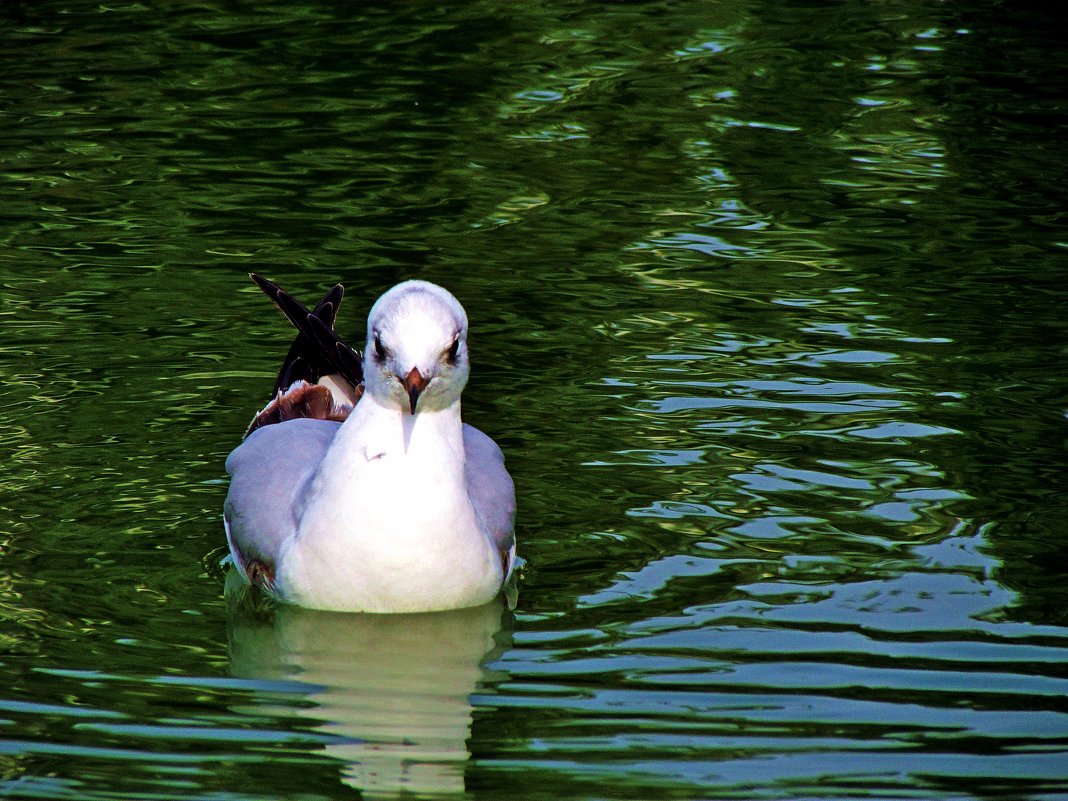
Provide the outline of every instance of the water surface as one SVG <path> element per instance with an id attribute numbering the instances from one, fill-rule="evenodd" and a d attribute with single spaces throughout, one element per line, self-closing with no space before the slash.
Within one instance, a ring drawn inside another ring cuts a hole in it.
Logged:
<path id="1" fill-rule="evenodd" d="M 1060 798 L 1068 794 L 1068 592 L 1065 588 L 1065 190 L 1063 44 L 1059 20 L 994 3 L 459 3 L 198 2 L 161 10 L 148 4 L 47 0 L 3 5 L 0 263 L 0 454 L 0 794 L 25 798 L 289 799 L 378 797 L 591 798 Z M 388 619 L 251 608 L 228 610 L 222 595 L 224 460 L 267 391 L 290 336 L 284 323 L 246 277 L 262 271 L 308 301 L 339 279 L 348 289 L 339 324 L 358 343 L 372 299 L 399 279 L 416 276 L 447 285 L 468 308 L 474 365 L 464 414 L 501 443 L 518 488 L 522 572 L 518 607 Z"/>

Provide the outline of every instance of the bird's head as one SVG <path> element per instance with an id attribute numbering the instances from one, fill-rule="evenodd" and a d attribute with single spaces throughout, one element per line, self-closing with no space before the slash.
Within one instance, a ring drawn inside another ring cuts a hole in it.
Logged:
<path id="1" fill-rule="evenodd" d="M 380 297 L 370 311 L 363 367 L 366 390 L 382 405 L 411 413 L 438 411 L 457 403 L 469 376 L 469 364 L 466 338 L 468 325 L 466 313 L 454 296 L 443 288 L 425 281 L 411 280 L 395 286 Z"/>

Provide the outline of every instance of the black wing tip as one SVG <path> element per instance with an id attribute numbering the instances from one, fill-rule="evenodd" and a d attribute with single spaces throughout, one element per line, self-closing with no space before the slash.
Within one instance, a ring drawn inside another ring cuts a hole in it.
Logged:
<path id="1" fill-rule="evenodd" d="M 332 328 L 340 307 L 344 292 L 344 286 L 338 283 L 328 291 L 316 305 L 311 314 L 320 319 Z"/>
<path id="2" fill-rule="evenodd" d="M 281 309 L 296 327 L 300 328 L 296 316 L 308 314 L 308 310 L 287 292 L 274 282 L 255 272 L 250 272 L 249 277 Z M 344 295 L 344 287 L 341 283 L 337 283 L 327 291 L 311 313 L 321 318 L 331 327 L 338 312 Z"/>
<path id="3" fill-rule="evenodd" d="M 249 276 L 274 303 L 299 333 L 281 367 L 276 382 L 276 391 L 287 389 L 290 380 L 303 379 L 313 383 L 328 372 L 338 372 L 357 387 L 362 382 L 362 366 L 358 352 L 338 337 L 333 326 L 344 292 L 344 285 L 336 283 L 310 311 L 278 285 L 259 274 L 250 271 Z"/>
<path id="4" fill-rule="evenodd" d="M 250 272 L 249 275 L 252 281 L 256 283 L 258 287 L 268 295 L 272 295 L 282 291 L 279 286 L 263 276 L 254 272 Z"/>

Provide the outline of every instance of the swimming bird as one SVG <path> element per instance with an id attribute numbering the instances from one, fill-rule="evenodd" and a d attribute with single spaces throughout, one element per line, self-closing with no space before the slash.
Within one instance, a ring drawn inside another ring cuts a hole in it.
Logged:
<path id="1" fill-rule="evenodd" d="M 414 612 L 464 608 L 488 602 L 500 594 L 515 566 L 514 488 L 499 447 L 489 436 L 462 422 L 460 398 L 469 376 L 468 317 L 456 297 L 438 285 L 418 280 L 402 282 L 383 294 L 370 309 L 363 358 L 332 330 L 344 289 L 339 283 L 310 311 L 271 281 L 253 273 L 252 278 L 300 331 L 278 373 L 273 400 L 252 420 L 244 440 L 228 457 L 225 467 L 232 478 L 224 509 L 225 530 L 234 564 L 244 580 L 283 601 L 316 609 L 373 612 Z"/>

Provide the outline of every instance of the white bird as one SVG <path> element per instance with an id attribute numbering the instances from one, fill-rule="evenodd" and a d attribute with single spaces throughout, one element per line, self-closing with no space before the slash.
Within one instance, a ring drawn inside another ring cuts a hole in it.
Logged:
<path id="1" fill-rule="evenodd" d="M 485 603 L 500 595 L 515 566 L 514 488 L 499 447 L 486 435 L 461 421 L 460 397 L 469 375 L 466 312 L 447 290 L 425 281 L 405 281 L 383 294 L 370 310 L 364 359 L 335 335 L 332 324 L 344 289 L 338 284 L 311 312 L 266 278 L 251 276 L 300 331 L 279 373 L 274 399 L 254 419 L 243 443 L 230 454 L 225 466 L 232 478 L 223 516 L 233 561 L 244 580 L 286 602 L 317 609 L 374 612 L 414 612 L 463 608 Z"/>

